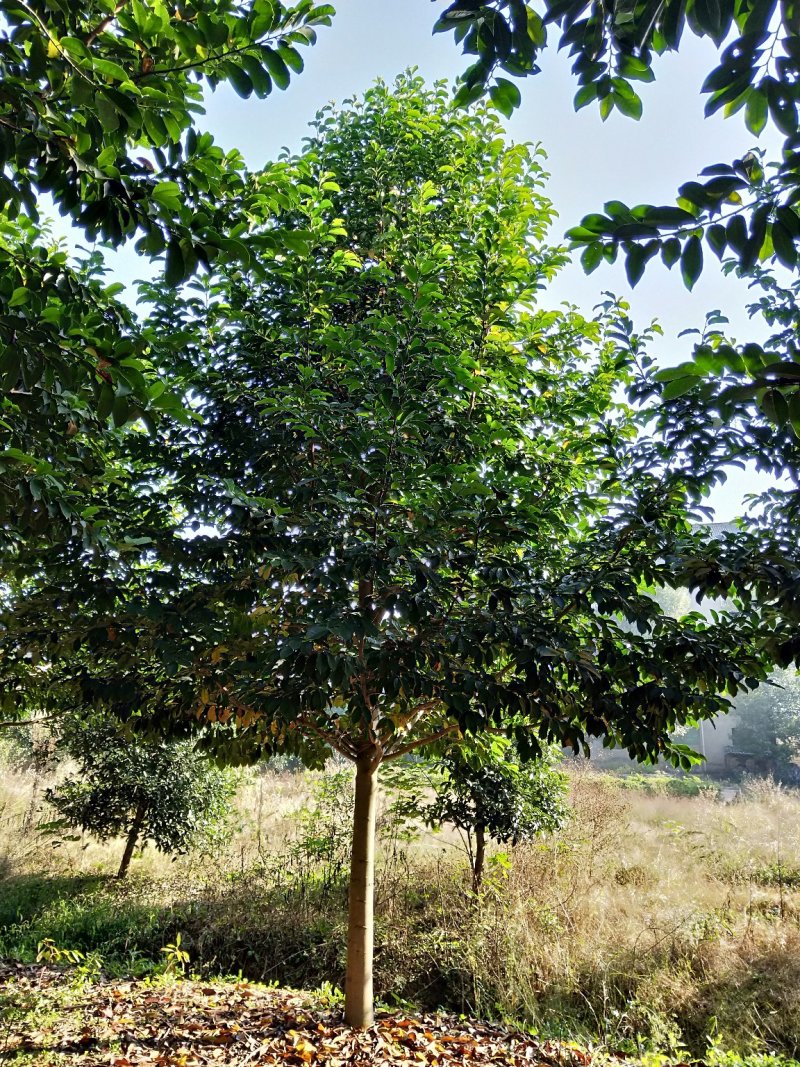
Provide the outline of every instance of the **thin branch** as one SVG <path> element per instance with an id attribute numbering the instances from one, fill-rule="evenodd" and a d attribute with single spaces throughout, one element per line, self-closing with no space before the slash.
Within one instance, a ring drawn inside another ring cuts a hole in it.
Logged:
<path id="1" fill-rule="evenodd" d="M 147 77 L 172 74 L 192 69 L 202 68 L 216 62 L 221 62 L 229 57 L 243 54 L 262 46 L 265 41 L 273 41 L 280 34 L 272 33 L 260 41 L 252 41 L 244 45 L 228 49 L 220 53 L 209 55 L 202 59 L 190 61 L 173 67 L 160 67 L 145 71 L 131 73 L 130 80 L 135 83 Z"/>
<path id="2" fill-rule="evenodd" d="M 460 730 L 459 724 L 452 724 L 437 732 L 408 743 L 387 753 L 384 757 L 385 761 L 393 760 L 416 749 L 432 743 Z"/>
<path id="3" fill-rule="evenodd" d="M 128 0 L 119 0 L 112 13 L 103 20 L 85 37 L 83 42 L 86 47 L 90 47 L 95 41 L 113 22 L 125 6 Z"/>
<path id="4" fill-rule="evenodd" d="M 0 721 L 0 728 L 9 728 L 25 726 L 34 726 L 43 723 L 54 721 L 59 717 L 55 715 L 51 715 L 34 719 L 20 720 L 8 720 Z"/>
<path id="5" fill-rule="evenodd" d="M 298 723 L 301 729 L 308 729 L 319 738 L 345 758 L 353 762 L 356 758 L 353 750 L 347 747 L 338 739 L 326 731 L 324 731 L 309 721 L 301 719 Z"/>

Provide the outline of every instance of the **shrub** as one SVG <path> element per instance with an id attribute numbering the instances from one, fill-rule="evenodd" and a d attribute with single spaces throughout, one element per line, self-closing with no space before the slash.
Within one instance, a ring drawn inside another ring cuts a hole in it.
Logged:
<path id="1" fill-rule="evenodd" d="M 124 834 L 127 839 L 117 876 L 125 878 L 136 844 L 150 839 L 161 852 L 176 855 L 222 834 L 235 784 L 233 777 L 197 754 L 189 742 L 145 742 L 125 734 L 119 724 L 97 714 L 70 717 L 64 725 L 61 742 L 67 753 L 79 763 L 79 772 L 45 793 L 47 800 L 63 817 L 50 828 L 78 827 L 103 841 Z"/>

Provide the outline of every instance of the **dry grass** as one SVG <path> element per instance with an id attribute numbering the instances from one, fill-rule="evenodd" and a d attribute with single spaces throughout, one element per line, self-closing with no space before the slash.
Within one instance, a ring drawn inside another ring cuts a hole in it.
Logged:
<path id="1" fill-rule="evenodd" d="M 465 864 L 456 835 L 423 833 L 408 842 L 383 807 L 376 980 L 382 997 L 525 1021 L 554 1036 L 593 1037 L 618 1047 L 702 1050 L 710 1038 L 741 1051 L 769 1049 L 795 1055 L 800 1045 L 800 794 L 753 782 L 734 803 L 709 797 L 648 796 L 576 768 L 572 777 L 572 819 L 560 834 L 513 850 L 509 863 L 497 855 L 479 905 L 468 897 Z M 0 936 L 6 951 L 29 955 L 42 935 L 70 947 L 93 948 L 122 965 L 142 968 L 179 929 L 198 969 L 309 986 L 341 982 L 348 825 L 346 781 L 301 774 L 247 775 L 238 794 L 235 831 L 223 854 L 167 859 L 149 849 L 136 861 L 131 885 L 66 883 L 39 906 L 21 906 L 21 921 Z M 47 816 L 31 805 L 32 777 L 9 774 L 0 793 L 0 911 L 9 923 L 9 900 L 28 891 L 25 879 L 107 875 L 115 869 L 120 845 L 100 846 L 79 838 L 54 847 L 30 827 Z M 324 788 L 316 816 L 310 797 Z"/>

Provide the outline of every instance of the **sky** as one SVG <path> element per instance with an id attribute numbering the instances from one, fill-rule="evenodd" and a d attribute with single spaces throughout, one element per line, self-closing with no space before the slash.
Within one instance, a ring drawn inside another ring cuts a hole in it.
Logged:
<path id="1" fill-rule="evenodd" d="M 644 102 L 644 115 L 638 123 L 614 112 L 604 124 L 594 106 L 575 113 L 572 102 L 576 88 L 567 55 L 549 47 L 541 56 L 542 73 L 521 82 L 522 105 L 506 125 L 511 139 L 540 142 L 546 151 L 550 180 L 547 192 L 559 214 L 552 238 L 559 241 L 564 231 L 611 198 L 630 203 L 673 203 L 678 185 L 695 178 L 703 166 L 740 157 L 756 143 L 738 114 L 727 121 L 718 115 L 705 120 L 700 85 L 714 63 L 715 48 L 686 33 L 679 52 L 656 60 L 656 82 L 636 86 Z M 303 51 L 307 66 L 284 93 L 275 92 L 265 100 L 242 100 L 226 85 L 207 95 L 206 116 L 198 121 L 225 148 L 238 148 L 252 167 L 260 167 L 276 157 L 284 146 L 297 151 L 316 111 L 326 103 L 362 93 L 379 76 L 390 82 L 402 70 L 415 65 L 426 80 L 455 79 L 468 63 L 450 34 L 431 35 L 432 24 L 446 4 L 441 0 L 338 0 L 332 28 L 320 28 L 318 44 Z M 541 299 L 554 307 L 565 300 L 588 314 L 605 290 L 630 300 L 634 320 L 643 326 L 656 317 L 666 333 L 652 351 L 664 365 L 689 359 L 692 339 L 676 337 L 682 329 L 702 326 L 706 312 L 717 308 L 731 320 L 730 332 L 740 340 L 763 337 L 763 327 L 750 321 L 746 311 L 749 296 L 746 284 L 720 272 L 715 256 L 706 252 L 706 268 L 691 294 L 684 288 L 677 265 L 671 272 L 654 260 L 632 293 L 620 264 L 602 267 L 587 277 L 577 262 L 566 268 Z M 725 522 L 742 513 L 742 496 L 765 486 L 753 472 L 744 472 L 712 497 L 717 519 Z M 142 276 L 144 263 L 127 250 L 114 258 L 123 281 Z M 758 143 L 776 158 L 780 142 L 769 125 Z"/>

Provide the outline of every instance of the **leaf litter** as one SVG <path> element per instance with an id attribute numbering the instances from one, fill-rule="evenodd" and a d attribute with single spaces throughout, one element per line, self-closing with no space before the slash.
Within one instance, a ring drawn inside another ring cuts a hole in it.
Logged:
<path id="1" fill-rule="evenodd" d="M 87 1067 L 311 1067 L 368 1067 L 482 1067 L 489 1064 L 510 1067 L 584 1067 L 591 1062 L 588 1053 L 571 1044 L 538 1041 L 523 1032 L 444 1014 L 411 1014 L 380 1010 L 372 1027 L 362 1032 L 345 1026 L 340 1013 L 312 994 L 257 985 L 242 981 L 209 982 L 184 979 L 160 980 L 98 980 L 81 984 L 68 970 L 51 966 L 11 964 L 0 966 L 0 1005 L 6 1005 L 4 1031 L 0 1038 L 0 1062 L 12 1063 L 17 1057 L 44 1067 L 66 1064 Z"/>

